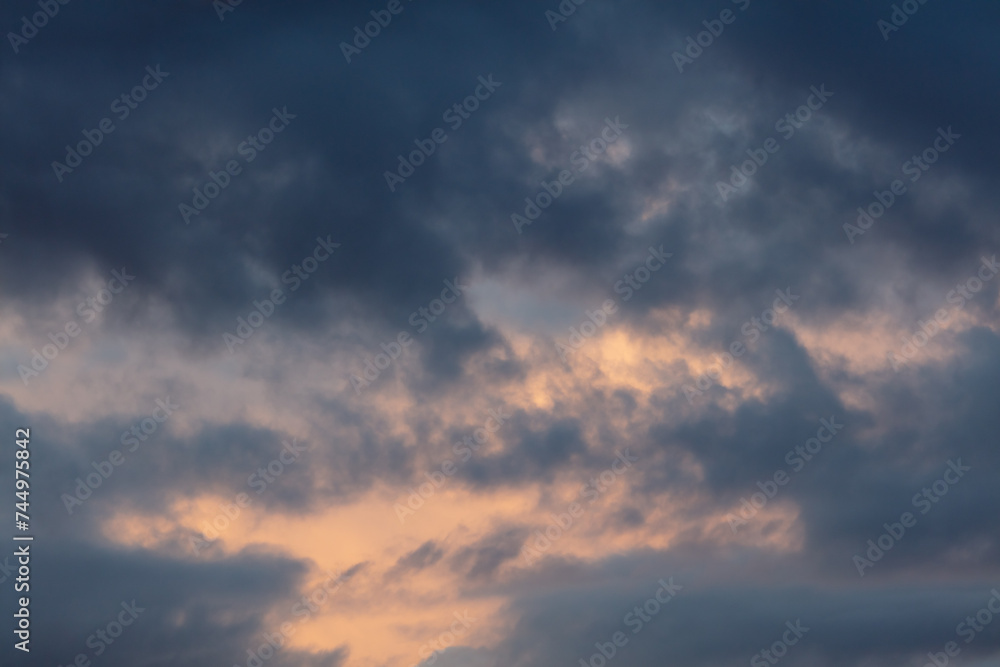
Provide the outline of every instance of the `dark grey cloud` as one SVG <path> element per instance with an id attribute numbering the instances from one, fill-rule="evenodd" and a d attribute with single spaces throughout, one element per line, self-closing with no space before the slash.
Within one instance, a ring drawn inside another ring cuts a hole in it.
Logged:
<path id="1" fill-rule="evenodd" d="M 514 526 L 501 528 L 460 550 L 451 557 L 451 562 L 454 567 L 463 571 L 468 580 L 490 580 L 502 565 L 518 556 L 521 548 L 527 536 L 527 532 L 522 528 Z"/>
<path id="2" fill-rule="evenodd" d="M 955 628 L 967 616 L 985 607 L 991 595 L 990 583 L 953 589 L 928 588 L 920 590 L 902 587 L 872 591 L 844 590 L 835 592 L 777 584 L 767 587 L 697 588 L 690 583 L 655 614 L 635 612 L 656 595 L 658 578 L 654 576 L 641 586 L 636 580 L 604 581 L 581 592 L 551 591 L 524 596 L 515 603 L 520 621 L 513 636 L 497 650 L 497 664 L 577 662 L 599 652 L 598 643 L 607 646 L 616 632 L 622 632 L 627 643 L 616 651 L 615 662 L 625 665 L 645 665 L 665 661 L 693 665 L 750 662 L 759 652 L 786 638 L 796 640 L 780 658 L 784 665 L 862 665 L 877 661 L 926 660 L 927 652 L 942 652 L 947 642 L 957 642 L 963 659 L 988 658 L 998 652 L 1000 635 L 989 625 L 967 645 L 968 634 L 958 635 Z M 788 623 L 803 636 L 790 635 Z"/>
<path id="3" fill-rule="evenodd" d="M 806 326 L 831 327 L 849 316 L 880 316 L 890 293 L 901 330 L 932 314 L 926 294 L 943 296 L 1000 246 L 994 219 L 997 174 L 995 5 L 928 3 L 886 42 L 876 27 L 892 3 L 752 3 L 682 75 L 670 55 L 732 2 L 675 6 L 589 1 L 553 32 L 542 14 L 554 6 L 520 3 L 472 7 L 449 1 L 412 3 L 348 66 L 337 44 L 368 18 L 369 5 L 243 3 L 220 22 L 210 2 L 185 1 L 167 6 L 70 2 L 17 53 L 0 44 L 0 234 L 0 304 L 21 316 L 38 341 L 60 321 L 52 306 L 89 297 L 83 278 L 125 266 L 137 280 L 108 310 L 101 334 L 177 334 L 183 355 L 202 361 L 224 354 L 221 337 L 327 236 L 342 247 L 293 293 L 253 343 L 317 346 L 333 358 L 357 362 L 409 325 L 409 315 L 439 294 L 442 280 L 479 275 L 543 293 L 556 273 L 581 302 L 605 296 L 646 247 L 662 245 L 675 256 L 620 312 L 621 321 L 650 336 L 657 333 L 654 309 L 707 310 L 716 315 L 695 342 L 721 350 L 786 286 L 803 296 L 794 311 Z M 586 478 L 609 464 L 609 452 L 626 445 L 643 454 L 632 494 L 614 517 L 621 528 L 643 526 L 657 494 L 689 492 L 700 499 L 677 511 L 692 519 L 735 508 L 831 415 L 846 429 L 780 493 L 798 508 L 805 539 L 795 587 L 770 573 L 738 589 L 694 585 L 618 658 L 620 664 L 715 664 L 749 659 L 786 620 L 801 617 L 816 628 L 787 664 L 855 665 L 912 660 L 943 645 L 961 616 L 979 608 L 1000 563 L 995 527 L 998 340 L 994 330 L 981 326 L 936 340 L 954 355 L 895 374 L 822 368 L 786 327 L 768 333 L 739 363 L 768 383 L 770 395 L 722 408 L 738 392 L 714 386 L 693 407 L 680 395 L 654 392 L 648 411 L 635 394 L 592 389 L 547 411 L 517 412 L 495 437 L 499 448 L 462 466 L 459 481 L 474 490 L 550 483 L 564 472 Z M 37 660 L 64 665 L 124 599 L 151 609 L 106 655 L 105 664 L 221 664 L 239 662 L 260 638 L 267 612 L 291 603 L 309 564 L 250 551 L 214 560 L 109 548 L 96 531 L 119 508 L 153 512 L 206 489 L 253 493 L 247 478 L 278 456 L 287 434 L 242 423 L 196 424 L 192 435 L 179 436 L 169 422 L 70 518 L 61 500 L 135 421 L 98 415 L 79 423 L 19 411 L 0 400 L 2 424 L 31 423 L 43 436 L 34 501 L 40 527 Z M 460 301 L 415 341 L 416 371 L 400 375 L 416 406 L 405 437 L 361 398 L 315 396 L 324 434 L 260 496 L 265 507 L 306 513 L 355 498 L 379 481 L 404 486 L 425 472 L 424 461 L 481 425 L 444 423 L 424 408 L 522 381 L 530 369 L 501 330 Z M 502 664 L 574 663 L 613 633 L 629 605 L 652 593 L 634 577 L 625 582 L 523 593 L 510 604 L 519 622 L 493 655 Z M 434 539 L 396 561 L 396 571 L 419 571 L 445 561 L 474 585 L 495 584 L 524 541 L 524 528 L 504 528 L 450 554 Z M 605 122 L 621 116 L 629 159 L 594 163 L 520 236 L 509 221 Z M 974 469 L 861 581 L 850 560 L 959 456 Z M 952 127 L 962 138 L 853 246 L 842 229 L 941 128 Z M 835 94 L 755 175 L 749 188 L 721 204 L 714 184 L 776 132 L 773 124 L 822 83 Z M 491 74 L 503 84 L 394 194 L 382 174 L 444 121 L 441 114 Z M 156 64 L 170 75 L 61 183 L 51 167 Z M 177 208 L 231 158 L 244 169 L 202 213 L 185 225 Z M 285 106 L 296 118 L 250 164 L 237 146 Z M 349 665 L 347 646 L 321 655 L 281 651 L 271 665 Z M 259 363 L 245 377 L 280 391 L 298 369 Z M 989 284 L 967 310 L 981 323 L 995 322 L 998 284 Z M 13 31 L 37 5 L 15 1 L 0 8 L 0 26 Z M 564 582 L 590 566 L 549 557 L 541 567 Z M 681 540 L 677 565 L 693 569 L 708 547 Z M 964 655 L 986 658 L 1000 647 L 992 627 Z M 768 553 L 750 548 L 728 556 L 761 569 Z M 865 405 L 842 403 L 843 388 L 865 389 Z M 3 348 L 8 373 L 31 354 Z M 676 464 L 683 456 L 699 463 L 703 480 Z M 669 372 L 693 382 L 685 362 Z"/>
<path id="4" fill-rule="evenodd" d="M 404 574 L 409 571 L 418 571 L 432 566 L 442 559 L 445 552 L 433 540 L 429 540 L 413 551 L 399 558 L 392 570 L 391 569 L 388 576 L 400 574 Z"/>

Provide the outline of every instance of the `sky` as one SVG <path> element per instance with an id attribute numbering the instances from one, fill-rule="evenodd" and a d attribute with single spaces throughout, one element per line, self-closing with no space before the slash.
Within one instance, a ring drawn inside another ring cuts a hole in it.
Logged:
<path id="1" fill-rule="evenodd" d="M 159 3 L 9 0 L 0 14 L 0 406 L 0 493 L 10 517 L 0 551 L 1 665 L 104 667 L 637 667 L 1000 666 L 1000 537 L 996 531 L 1000 369 L 997 78 L 996 2 L 720 0 L 702 3 L 584 0 L 494 3 L 394 0 L 354 3 L 179 0 Z"/>

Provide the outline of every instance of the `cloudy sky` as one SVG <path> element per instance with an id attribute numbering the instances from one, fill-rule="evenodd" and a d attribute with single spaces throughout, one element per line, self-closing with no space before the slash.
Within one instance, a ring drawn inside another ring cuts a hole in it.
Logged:
<path id="1" fill-rule="evenodd" d="M 997 532 L 1000 365 L 997 86 L 996 3 L 870 0 L 838 3 L 748 0 L 464 3 L 430 0 L 353 3 L 180 0 L 158 3 L 8 0 L 0 15 L 0 347 L 1 494 L 10 523 L 1 552 L 3 665 L 142 667 L 457 667 L 852 666 L 1000 666 L 1000 537 Z M 30 653 L 15 649 L 14 627 L 17 535 L 30 535 Z M 30 528 L 14 528 L 16 429 L 30 429 Z"/>

